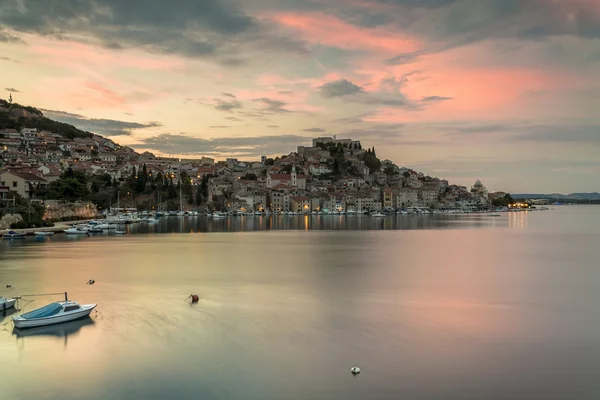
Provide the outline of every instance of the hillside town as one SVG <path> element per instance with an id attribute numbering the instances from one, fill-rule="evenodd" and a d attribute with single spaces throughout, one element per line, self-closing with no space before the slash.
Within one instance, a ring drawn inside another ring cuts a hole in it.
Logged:
<path id="1" fill-rule="evenodd" d="M 262 156 L 256 160 L 239 160 L 231 157 L 220 161 L 207 157 L 184 159 L 160 157 L 148 152 L 140 154 L 128 147 L 120 146 L 111 140 L 95 134 L 68 137 L 63 134 L 24 126 L 20 129 L 0 129 L 0 199 L 8 201 L 18 194 L 22 199 L 37 200 L 61 200 L 60 194 L 53 197 L 46 189 L 62 177 L 66 172 L 105 177 L 113 189 L 130 183 L 144 172 L 142 187 L 135 195 L 145 193 L 152 201 L 140 202 L 129 192 L 130 207 L 148 207 L 166 209 L 181 204 L 183 208 L 262 212 L 292 212 L 296 213 L 353 211 L 358 212 L 423 208 L 474 210 L 489 208 L 493 204 L 500 206 L 507 193 L 502 192 L 490 193 L 478 179 L 471 188 L 450 184 L 447 180 L 435 178 L 377 157 L 375 147 L 364 148 L 360 141 L 347 138 L 339 139 L 335 136 L 313 138 L 311 146 L 300 146 L 292 153 L 273 158 Z M 172 197 L 181 198 L 181 186 L 186 187 L 185 205 L 182 199 L 168 204 L 154 196 L 152 190 L 147 190 L 157 177 L 159 184 L 158 191 L 166 188 L 163 183 L 179 188 Z"/>

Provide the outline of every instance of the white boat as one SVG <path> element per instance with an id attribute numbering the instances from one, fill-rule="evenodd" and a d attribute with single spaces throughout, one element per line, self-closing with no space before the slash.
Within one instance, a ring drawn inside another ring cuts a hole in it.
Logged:
<path id="1" fill-rule="evenodd" d="M 214 212 L 212 215 L 213 218 L 226 218 L 227 216 L 227 214 L 219 212 Z"/>
<path id="2" fill-rule="evenodd" d="M 119 235 L 123 235 L 127 234 L 127 231 L 115 230 L 115 234 Z"/>
<path id="3" fill-rule="evenodd" d="M 110 230 L 111 228 L 112 227 L 108 224 L 99 224 L 95 226 L 96 229 L 105 230 Z"/>
<path id="4" fill-rule="evenodd" d="M 4 311 L 14 306 L 17 300 L 16 298 L 8 298 L 0 297 L 0 311 Z"/>
<path id="5" fill-rule="evenodd" d="M 96 306 L 96 304 L 79 305 L 76 301 L 62 301 L 60 302 L 55 302 L 43 307 L 21 315 L 12 317 L 15 327 L 19 329 L 50 325 L 71 321 L 88 316 Z"/>
<path id="6" fill-rule="evenodd" d="M 12 230 L 9 230 L 8 232 L 2 235 L 2 239 L 6 240 L 19 239 L 25 239 L 26 234 L 24 233 L 18 233 Z"/>
<path id="7" fill-rule="evenodd" d="M 69 235 L 86 235 L 88 234 L 87 230 L 81 229 L 74 226 L 73 226 L 70 228 L 62 231 L 66 234 Z"/>
<path id="8" fill-rule="evenodd" d="M 372 217 L 386 217 L 386 215 L 380 212 L 379 212 L 372 214 Z"/>
<path id="9" fill-rule="evenodd" d="M 92 220 L 88 222 L 88 225 L 95 226 L 95 225 L 99 225 L 101 223 L 95 220 Z"/>
<path id="10" fill-rule="evenodd" d="M 33 235 L 41 237 L 47 237 L 54 236 L 54 232 L 48 231 L 37 231 L 33 233 L 35 234 Z"/>
<path id="11" fill-rule="evenodd" d="M 155 218 L 151 217 L 149 219 L 148 217 L 146 221 L 149 223 L 156 223 L 159 221 Z"/>

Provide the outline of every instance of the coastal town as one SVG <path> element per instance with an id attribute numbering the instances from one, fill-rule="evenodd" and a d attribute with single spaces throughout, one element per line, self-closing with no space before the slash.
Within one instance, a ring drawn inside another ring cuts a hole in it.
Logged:
<path id="1" fill-rule="evenodd" d="M 64 124 L 58 125 L 57 131 L 37 128 L 40 120 L 49 120 L 34 110 L 17 109 L 17 119 L 22 127 L 0 129 L 0 197 L 4 206 L 15 201 L 15 197 L 39 203 L 91 199 L 99 209 L 122 207 L 150 211 L 223 211 L 245 213 L 358 213 L 426 210 L 447 210 L 478 211 L 509 205 L 510 195 L 504 192 L 489 193 L 484 184 L 478 180 L 470 187 L 452 184 L 445 180 L 378 158 L 375 147 L 366 147 L 358 140 L 328 136 L 313 138 L 310 144 L 297 146 L 291 153 L 275 157 L 264 155 L 254 160 L 227 158 L 223 160 L 200 156 L 188 159 L 156 156 L 148 152 L 141 153 L 96 134 L 77 130 L 64 132 Z M 76 176 L 85 177 L 83 188 L 69 186 Z M 93 199 L 93 193 L 105 193 L 105 197 Z"/>

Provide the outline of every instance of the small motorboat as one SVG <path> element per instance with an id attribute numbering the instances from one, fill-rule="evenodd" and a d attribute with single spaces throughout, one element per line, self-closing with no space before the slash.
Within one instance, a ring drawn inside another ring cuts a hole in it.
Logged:
<path id="1" fill-rule="evenodd" d="M 24 233 L 18 233 L 13 230 L 9 230 L 8 232 L 2 235 L 2 239 L 6 240 L 19 239 L 25 239 L 26 234 Z"/>
<path id="2" fill-rule="evenodd" d="M 372 217 L 386 217 L 386 215 L 380 212 L 379 212 L 372 214 Z"/>
<path id="3" fill-rule="evenodd" d="M 71 228 L 62 231 L 66 234 L 69 235 L 86 235 L 88 234 L 88 230 L 80 229 L 73 225 Z"/>
<path id="4" fill-rule="evenodd" d="M 49 237 L 54 236 L 54 232 L 50 231 L 38 231 L 34 232 L 34 235 L 40 237 Z"/>
<path id="5" fill-rule="evenodd" d="M 43 307 L 21 315 L 12 317 L 15 327 L 19 329 L 30 328 L 67 322 L 88 316 L 96 306 L 96 304 L 79 305 L 76 301 L 62 301 L 60 302 L 55 302 Z"/>
<path id="6" fill-rule="evenodd" d="M 127 231 L 115 230 L 114 233 L 118 235 L 123 235 L 127 234 Z"/>
<path id="7" fill-rule="evenodd" d="M 0 311 L 4 311 L 14 306 L 17 300 L 16 298 L 8 298 L 0 297 Z"/>

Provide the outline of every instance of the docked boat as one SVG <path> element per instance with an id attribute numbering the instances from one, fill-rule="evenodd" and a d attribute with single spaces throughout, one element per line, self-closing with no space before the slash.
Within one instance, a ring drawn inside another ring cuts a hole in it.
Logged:
<path id="1" fill-rule="evenodd" d="M 2 235 L 2 239 L 6 240 L 19 239 L 25 239 L 26 234 L 24 233 L 18 233 L 13 230 L 9 230 L 8 232 Z"/>
<path id="2" fill-rule="evenodd" d="M 21 315 L 12 317 L 15 327 L 19 329 L 30 328 L 67 322 L 88 316 L 96 306 L 96 304 L 79 305 L 76 301 L 62 301 L 60 302 L 55 302 L 43 307 Z"/>
<path id="3" fill-rule="evenodd" d="M 95 226 L 95 225 L 99 225 L 101 223 L 95 220 L 92 220 L 88 222 L 88 225 Z"/>
<path id="4" fill-rule="evenodd" d="M 102 229 L 95 227 L 91 227 L 87 229 L 87 232 L 90 233 L 102 233 L 103 231 Z"/>
<path id="5" fill-rule="evenodd" d="M 219 212 L 214 212 L 212 215 L 213 218 L 226 218 L 227 216 L 227 214 Z"/>
<path id="6" fill-rule="evenodd" d="M 16 303 L 17 299 L 15 298 L 8 298 L 0 297 L 0 311 L 4 311 L 10 308 L 14 307 L 14 306 Z"/>
<path id="7" fill-rule="evenodd" d="M 149 223 L 156 223 L 159 221 L 156 218 L 150 217 L 145 220 Z"/>
<path id="8" fill-rule="evenodd" d="M 38 231 L 33 233 L 35 234 L 33 235 L 40 237 L 49 237 L 54 236 L 54 232 L 48 231 Z"/>
<path id="9" fill-rule="evenodd" d="M 386 215 L 380 212 L 379 212 L 372 214 L 372 217 L 386 217 Z"/>
<path id="10" fill-rule="evenodd" d="M 88 233 L 87 229 L 80 229 L 73 225 L 71 228 L 62 231 L 66 234 L 69 235 L 87 235 Z"/>
<path id="11" fill-rule="evenodd" d="M 127 231 L 115 230 L 114 233 L 118 235 L 123 235 L 127 234 Z"/>

